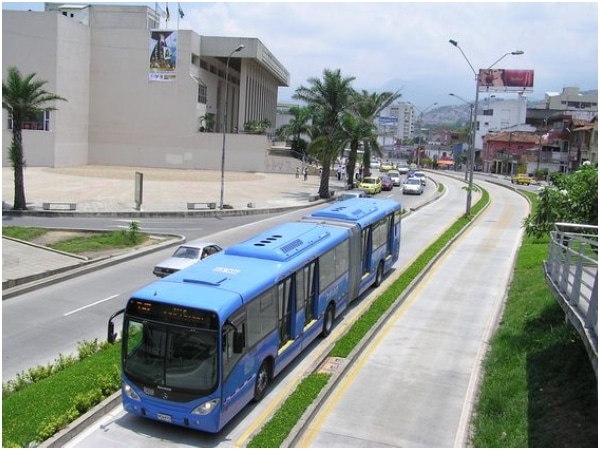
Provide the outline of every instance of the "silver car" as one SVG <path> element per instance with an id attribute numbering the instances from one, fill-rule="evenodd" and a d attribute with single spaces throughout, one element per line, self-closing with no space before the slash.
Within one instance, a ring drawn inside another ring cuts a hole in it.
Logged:
<path id="1" fill-rule="evenodd" d="M 361 198 L 366 198 L 371 196 L 365 191 L 360 189 L 350 189 L 352 190 L 345 191 L 341 193 L 336 197 L 337 201 L 342 201 L 350 199 Z"/>
<path id="2" fill-rule="evenodd" d="M 415 177 L 411 177 L 406 180 L 402 187 L 402 194 L 416 194 L 421 195 L 424 189 L 419 179 Z"/>
<path id="3" fill-rule="evenodd" d="M 188 267 L 205 258 L 223 250 L 219 245 L 211 242 L 189 242 L 178 247 L 170 258 L 163 260 L 154 267 L 153 274 L 161 278 Z"/>

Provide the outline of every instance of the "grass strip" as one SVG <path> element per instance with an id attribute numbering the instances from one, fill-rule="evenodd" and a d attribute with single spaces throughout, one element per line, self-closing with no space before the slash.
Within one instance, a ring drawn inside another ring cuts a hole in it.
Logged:
<path id="1" fill-rule="evenodd" d="M 2 235 L 25 241 L 32 241 L 46 233 L 48 230 L 43 228 L 29 227 L 7 226 L 2 226 Z"/>
<path id="2" fill-rule="evenodd" d="M 119 389 L 120 385 L 120 345 L 116 344 L 89 357 L 4 398 L 2 402 L 2 439 L 3 447 L 28 447 L 44 441 L 88 410 Z"/>
<path id="3" fill-rule="evenodd" d="M 288 436 L 291 430 L 298 422 L 304 413 L 317 397 L 332 376 L 329 374 L 317 374 L 310 374 L 302 380 L 295 391 L 288 397 L 284 403 L 264 427 L 261 432 L 251 439 L 247 446 L 249 448 L 278 448 Z"/>

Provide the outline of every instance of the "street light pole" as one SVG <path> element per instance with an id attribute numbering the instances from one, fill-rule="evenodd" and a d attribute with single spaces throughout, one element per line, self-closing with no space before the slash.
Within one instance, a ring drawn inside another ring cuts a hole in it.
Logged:
<path id="1" fill-rule="evenodd" d="M 423 115 L 432 107 L 437 105 L 437 102 L 435 102 L 423 110 L 420 109 L 415 105 L 411 103 L 411 105 L 417 109 L 420 113 L 419 119 L 418 124 L 419 122 L 419 128 L 418 132 L 419 140 L 417 147 L 417 151 L 416 160 L 417 167 L 419 167 L 420 161 L 420 155 L 421 135 L 422 135 L 421 131 Z"/>
<path id="2" fill-rule="evenodd" d="M 245 47 L 242 43 L 228 55 L 226 64 L 225 79 L 225 94 L 223 116 L 223 135 L 222 144 L 221 167 L 221 175 L 220 198 L 220 210 L 223 210 L 224 204 L 224 176 L 225 160 L 226 138 L 227 117 L 228 89 L 228 78 L 229 64 L 231 56 L 235 53 L 240 51 Z"/>
<path id="3" fill-rule="evenodd" d="M 476 92 L 474 106 L 474 117 L 471 130 L 472 136 L 472 145 L 470 151 L 470 158 L 469 177 L 467 193 L 466 210 L 466 215 L 469 216 L 471 212 L 472 195 L 473 185 L 473 177 L 475 158 L 476 131 L 477 121 L 477 116 L 479 93 L 478 74 L 461 48 L 456 40 L 449 40 L 449 43 L 458 48 L 474 74 L 475 80 Z M 490 69 L 508 55 L 522 55 L 524 52 L 520 50 L 506 53 L 499 58 L 487 68 Z"/>
<path id="4" fill-rule="evenodd" d="M 468 102 L 461 97 L 453 93 L 448 94 L 455 97 L 459 99 L 470 106 L 469 130 L 469 152 L 474 144 L 472 138 L 472 133 L 474 117 L 473 118 L 474 107 L 473 103 Z M 469 160 L 465 165 L 465 182 L 468 178 L 469 168 Z"/>

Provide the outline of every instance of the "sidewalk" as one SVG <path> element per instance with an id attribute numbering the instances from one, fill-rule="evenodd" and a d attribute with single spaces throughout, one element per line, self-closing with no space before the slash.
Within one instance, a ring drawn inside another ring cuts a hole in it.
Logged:
<path id="1" fill-rule="evenodd" d="M 221 192 L 221 175 L 219 171 L 172 169 L 162 169 L 135 167 L 84 166 L 64 168 L 25 168 L 24 176 L 27 205 L 33 211 L 42 211 L 43 204 L 51 202 L 76 203 L 76 213 L 98 213 L 181 212 L 189 213 L 188 203 L 215 203 L 219 207 Z M 270 209 L 275 208 L 305 206 L 318 192 L 319 180 L 317 175 L 309 175 L 306 182 L 294 174 L 282 174 L 225 172 L 223 187 L 224 210 Z M 3 212 L 12 207 L 14 194 L 13 170 L 9 167 L 3 167 L 2 190 Z M 136 173 L 143 174 L 141 209 L 136 209 Z M 343 184 L 333 176 L 330 180 L 330 190 L 344 189 Z"/>
<path id="2" fill-rule="evenodd" d="M 116 216 L 138 217 L 148 215 L 155 216 L 203 216 L 256 214 L 282 211 L 286 209 L 304 207 L 318 202 L 319 176 L 309 175 L 307 181 L 296 179 L 295 174 L 277 174 L 226 172 L 224 184 L 224 210 L 219 209 L 220 200 L 221 174 L 216 171 L 95 166 L 85 166 L 72 168 L 26 168 L 24 172 L 26 201 L 30 210 L 23 212 L 11 212 L 14 195 L 13 168 L 3 167 L 2 178 L 3 225 L 11 225 L 6 218 L 12 215 L 60 216 Z M 41 247 L 2 238 L 2 266 L 3 300 L 40 286 L 40 279 L 47 283 L 69 271 L 81 271 L 110 261 L 92 262 Z M 135 193 L 135 172 L 143 173 L 142 201 L 141 208 L 136 210 Z M 75 203 L 75 211 L 59 210 L 43 211 L 43 204 L 48 202 Z M 216 203 L 217 209 L 202 208 L 195 210 L 188 209 L 188 203 Z M 344 184 L 334 177 L 330 181 L 330 191 L 344 190 Z M 142 251 L 152 251 L 173 243 L 171 241 Z"/>

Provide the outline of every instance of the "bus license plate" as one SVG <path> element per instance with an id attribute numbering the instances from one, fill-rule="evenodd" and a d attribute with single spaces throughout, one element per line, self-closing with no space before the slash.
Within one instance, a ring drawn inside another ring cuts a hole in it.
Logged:
<path id="1" fill-rule="evenodd" d="M 164 414 L 160 414 L 160 412 L 157 416 L 158 420 L 171 423 L 172 422 L 172 418 L 170 415 Z"/>

